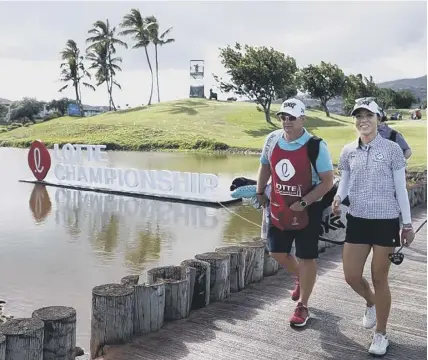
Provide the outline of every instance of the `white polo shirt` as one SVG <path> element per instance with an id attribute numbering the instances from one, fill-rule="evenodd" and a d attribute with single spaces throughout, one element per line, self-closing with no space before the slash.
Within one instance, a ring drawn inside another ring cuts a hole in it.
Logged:
<path id="1" fill-rule="evenodd" d="M 350 203 L 349 212 L 352 216 L 369 219 L 394 219 L 400 216 L 400 208 L 397 200 L 393 175 L 394 171 L 401 169 L 406 165 L 403 152 L 398 144 L 384 138 L 378 134 L 375 138 L 365 146 L 361 143 L 359 139 L 345 146 L 341 152 L 338 169 L 350 172 L 348 191 Z"/>

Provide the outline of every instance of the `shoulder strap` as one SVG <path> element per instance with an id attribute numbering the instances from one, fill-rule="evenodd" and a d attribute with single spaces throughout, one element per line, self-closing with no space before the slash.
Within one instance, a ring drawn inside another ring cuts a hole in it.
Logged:
<path id="1" fill-rule="evenodd" d="M 276 131 L 278 132 L 273 132 L 268 139 L 266 143 L 267 151 L 267 157 L 270 163 L 273 151 L 277 143 L 281 137 L 283 133 L 282 131 Z"/>
<path id="2" fill-rule="evenodd" d="M 390 135 L 388 139 L 394 142 L 396 142 L 396 138 L 398 133 L 396 133 L 398 132 L 392 129 Z"/>
<path id="3" fill-rule="evenodd" d="M 316 161 L 318 157 L 319 153 L 319 147 L 322 140 L 321 138 L 315 136 L 311 136 L 307 143 L 308 149 L 308 156 L 311 163 L 316 173 L 318 173 L 316 165 Z M 279 131 L 271 134 L 267 141 L 266 145 L 267 149 L 267 158 L 270 160 L 275 146 L 281 137 L 283 132 Z"/>
<path id="4" fill-rule="evenodd" d="M 314 136 L 313 136 L 308 140 L 307 144 L 308 156 L 311 163 L 316 173 L 318 174 L 317 168 L 316 165 L 316 161 L 318 157 L 319 153 L 320 143 L 322 140 L 321 138 Z"/>

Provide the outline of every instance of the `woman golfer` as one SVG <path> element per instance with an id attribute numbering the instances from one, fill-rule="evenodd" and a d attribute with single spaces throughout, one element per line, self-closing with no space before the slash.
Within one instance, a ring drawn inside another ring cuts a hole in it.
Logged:
<path id="1" fill-rule="evenodd" d="M 406 186 L 405 167 L 406 163 L 400 146 L 394 142 L 383 138 L 377 131 L 377 123 L 381 113 L 377 103 L 370 99 L 358 99 L 352 112 L 359 135 L 358 139 L 344 147 L 340 156 L 338 168 L 341 172 L 341 179 L 337 193 L 332 205 L 333 211 L 338 215 L 340 202 L 348 195 L 350 203 L 348 210 L 346 236 L 343 252 L 343 266 L 345 279 L 355 292 L 366 300 L 366 308 L 363 318 L 363 327 L 370 329 L 376 326 L 369 352 L 374 355 L 384 355 L 389 345 L 386 330 L 391 304 L 391 296 L 388 283 L 388 274 L 390 265 L 389 254 L 401 243 L 408 247 L 415 237 L 412 226 L 410 208 Z M 373 250 L 371 270 L 374 293 L 367 281 L 362 275 L 365 263 L 371 250 Z M 400 238 L 400 213 L 402 217 L 402 226 Z"/>

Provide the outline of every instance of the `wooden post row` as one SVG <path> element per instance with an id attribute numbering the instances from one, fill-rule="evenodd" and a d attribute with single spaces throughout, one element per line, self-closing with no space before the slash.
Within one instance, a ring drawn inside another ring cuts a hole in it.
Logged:
<path id="1" fill-rule="evenodd" d="M 74 308 L 62 306 L 53 306 L 41 308 L 33 312 L 32 318 L 21 318 L 11 319 L 0 325 L 0 360 L 30 359 L 39 360 L 74 360 L 76 355 L 76 312 Z"/>
<path id="2" fill-rule="evenodd" d="M 261 281 L 263 277 L 275 274 L 278 270 L 277 262 L 265 254 L 265 244 L 257 238 L 249 242 L 219 247 L 214 251 L 196 255 L 194 259 L 183 260 L 179 266 L 167 266 L 153 268 L 147 271 L 148 282 L 139 285 L 139 275 L 129 275 L 122 278 L 120 284 L 106 284 L 94 287 L 92 291 L 92 310 L 90 352 L 90 358 L 94 359 L 103 355 L 105 346 L 125 343 L 131 341 L 134 336 L 155 332 L 162 328 L 165 321 L 172 321 L 188 317 L 191 311 L 206 307 L 212 302 L 222 301 L 233 293 L 241 291 L 249 284 Z M 11 319 L 0 325 L 0 360 L 30 359 L 39 360 L 73 360 L 78 355 L 76 345 L 76 310 L 70 307 L 60 306 L 43 307 L 34 311 L 31 318 L 23 318 Z"/>

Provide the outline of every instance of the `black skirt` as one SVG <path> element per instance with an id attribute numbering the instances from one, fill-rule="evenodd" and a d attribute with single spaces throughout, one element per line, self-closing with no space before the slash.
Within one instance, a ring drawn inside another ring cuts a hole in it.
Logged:
<path id="1" fill-rule="evenodd" d="M 401 246 L 400 239 L 400 225 L 399 218 L 391 219 L 368 219 L 355 217 L 348 213 L 346 216 L 347 220 L 346 237 L 345 242 L 349 243 L 358 244 L 375 245 L 389 247 L 397 247 Z"/>

